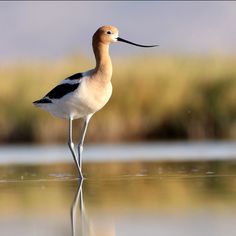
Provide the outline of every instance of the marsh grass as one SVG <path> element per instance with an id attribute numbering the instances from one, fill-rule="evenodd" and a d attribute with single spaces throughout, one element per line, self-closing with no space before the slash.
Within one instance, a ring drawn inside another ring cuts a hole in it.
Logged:
<path id="1" fill-rule="evenodd" d="M 89 127 L 87 140 L 92 142 L 125 141 L 159 139 L 236 139 L 236 56 L 218 56 L 214 55 L 204 56 L 163 55 L 157 56 L 144 55 L 139 57 L 113 60 L 114 71 L 112 80 L 113 84 L 113 96 L 106 106 L 94 116 Z M 33 107 L 32 102 L 43 96 L 62 79 L 74 73 L 86 70 L 94 66 L 86 60 L 81 61 L 82 56 L 75 56 L 59 61 L 53 61 L 22 63 L 1 66 L 0 71 L 1 86 L 0 91 L 0 106 L 1 110 L 0 121 L 0 142 L 64 142 L 67 137 L 67 122 L 52 117 L 44 111 Z M 80 123 L 76 121 L 76 128 L 79 128 Z M 75 136 L 80 135 L 78 130 Z"/>

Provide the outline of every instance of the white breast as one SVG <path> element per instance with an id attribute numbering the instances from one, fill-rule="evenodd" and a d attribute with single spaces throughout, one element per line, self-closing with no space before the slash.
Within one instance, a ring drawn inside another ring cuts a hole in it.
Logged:
<path id="1" fill-rule="evenodd" d="M 112 92 L 112 84 L 108 83 L 105 87 L 97 89 L 96 90 L 96 86 L 91 86 L 91 84 L 87 82 L 89 78 L 85 76 L 81 81 L 79 88 L 74 91 L 66 95 L 60 99 L 53 99 L 53 104 L 45 104 L 42 108 L 48 111 L 52 114 L 57 117 L 64 118 L 68 119 L 70 117 L 76 119 L 87 116 L 87 115 L 92 114 L 99 110 L 107 103 L 111 96 Z"/>
<path id="2" fill-rule="evenodd" d="M 74 100 L 76 104 L 77 109 L 79 110 L 83 109 L 85 113 L 93 113 L 101 109 L 109 100 L 111 96 L 112 92 L 112 85 L 110 81 L 106 86 L 97 86 L 90 82 L 88 76 L 87 78 L 85 77 L 78 90 L 76 93 L 75 100 Z"/>

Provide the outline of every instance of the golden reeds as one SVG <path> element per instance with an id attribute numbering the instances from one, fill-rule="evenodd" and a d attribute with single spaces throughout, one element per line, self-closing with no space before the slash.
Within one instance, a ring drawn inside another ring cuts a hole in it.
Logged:
<path id="1" fill-rule="evenodd" d="M 95 142 L 122 141 L 160 139 L 190 139 L 223 138 L 232 139 L 236 138 L 236 108 L 235 104 L 236 96 L 236 57 L 230 56 L 188 56 L 168 55 L 150 56 L 113 60 L 114 72 L 112 80 L 114 88 L 112 98 L 103 110 L 94 115 L 89 128 L 87 140 Z M 71 74 L 89 69 L 93 65 L 79 59 L 85 57 L 71 57 L 58 62 L 53 61 L 42 63 L 28 63 L 17 65 L 6 65 L 0 67 L 0 106 L 1 110 L 0 121 L 0 142 L 64 142 L 67 137 L 67 122 L 52 117 L 44 111 L 34 108 L 32 102 L 43 96 L 62 79 Z"/>

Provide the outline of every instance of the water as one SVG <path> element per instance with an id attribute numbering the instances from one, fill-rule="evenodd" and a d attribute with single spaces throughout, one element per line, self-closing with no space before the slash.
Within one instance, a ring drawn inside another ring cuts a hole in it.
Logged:
<path id="1" fill-rule="evenodd" d="M 84 161 L 88 162 L 115 161 L 115 160 L 122 161 L 128 161 L 141 160 L 149 161 L 170 160 L 174 161 L 183 160 L 217 160 L 236 159 L 236 142 L 213 142 L 175 142 L 171 143 L 167 142 L 153 143 L 118 144 L 102 145 L 86 145 L 84 152 Z M 71 157 L 66 144 L 61 146 L 55 145 L 27 146 L 23 145 L 17 146 L 0 146 L 0 164 L 19 163 L 32 163 L 36 164 L 40 163 L 63 162 L 71 162 Z"/>
<path id="2" fill-rule="evenodd" d="M 98 156 L 102 156 L 100 151 L 91 158 L 88 151 L 85 156 L 89 161 L 85 162 L 83 167 L 86 178 L 81 185 L 76 178 L 76 173 L 73 164 L 66 160 L 59 163 L 51 161 L 45 163 L 38 161 L 20 163 L 19 158 L 15 165 L 11 159 L 8 164 L 5 158 L 7 153 L 16 155 L 17 147 L 7 151 L 7 147 L 0 153 L 2 161 L 0 167 L 0 235 L 49 236 L 138 236 L 144 235 L 153 236 L 160 235 L 169 236 L 206 235 L 211 236 L 236 235 L 234 223 L 236 216 L 236 156 L 233 152 L 234 148 L 233 143 L 201 144 L 193 144 L 192 155 L 190 145 L 184 149 L 184 143 L 165 145 L 167 146 L 156 145 L 156 155 L 148 153 L 148 146 L 138 146 L 139 150 L 146 150 L 147 159 L 142 152 L 136 155 L 135 146 L 124 146 L 123 152 L 119 156 L 118 147 L 109 161 L 107 153 L 102 161 Z M 38 159 L 37 154 L 32 155 L 32 150 L 25 149 L 26 156 L 30 154 L 32 158 Z M 212 155 L 222 147 L 220 154 Z M 124 152 L 128 147 L 130 151 L 128 155 Z M 23 146 L 21 149 L 19 156 L 23 155 Z M 153 145 L 151 153 L 155 152 Z M 186 154 L 181 157 L 181 152 Z M 112 154 L 112 148 L 108 153 Z M 124 155 L 128 156 L 125 161 Z M 70 158 L 67 152 L 66 157 Z"/>

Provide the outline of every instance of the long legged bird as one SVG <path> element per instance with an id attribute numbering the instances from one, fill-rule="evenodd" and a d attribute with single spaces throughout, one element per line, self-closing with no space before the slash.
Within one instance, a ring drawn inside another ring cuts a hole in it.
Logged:
<path id="1" fill-rule="evenodd" d="M 77 73 L 70 76 L 61 81 L 61 82 L 41 99 L 33 102 L 34 105 L 43 109 L 49 112 L 56 117 L 67 119 L 69 122 L 69 137 L 68 144 L 78 171 L 79 178 L 83 180 L 82 167 L 82 157 L 83 145 L 87 128 L 91 117 L 107 103 L 111 96 L 112 92 L 112 86 L 111 82 L 112 72 L 112 64 L 109 53 L 109 44 L 116 42 L 123 42 L 141 47 L 154 47 L 159 45 L 149 45 L 151 46 L 137 44 L 118 37 L 118 29 L 113 26 L 101 26 L 94 34 L 92 40 L 93 53 L 95 54 L 96 64 L 95 68 L 81 73 Z M 76 152 L 72 137 L 72 125 L 73 119 L 83 118 L 84 123 L 80 140 L 78 146 L 78 152 Z"/>

